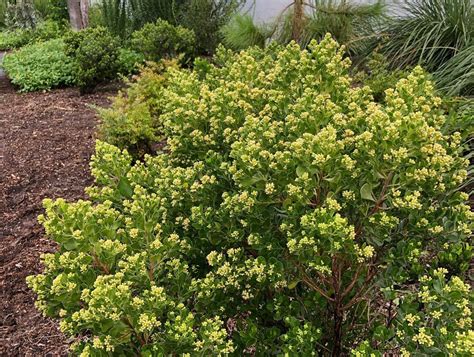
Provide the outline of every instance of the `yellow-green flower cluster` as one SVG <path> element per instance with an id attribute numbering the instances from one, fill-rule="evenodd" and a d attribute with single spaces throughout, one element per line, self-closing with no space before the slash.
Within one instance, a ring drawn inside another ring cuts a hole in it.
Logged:
<path id="1" fill-rule="evenodd" d="M 426 275 L 421 278 L 421 283 L 417 298 L 414 302 L 422 302 L 421 309 L 408 313 L 398 319 L 397 330 L 396 334 L 399 339 L 398 343 L 408 352 L 419 353 L 429 353 L 433 346 L 447 355 L 466 356 L 473 353 L 472 310 L 472 293 L 468 284 L 464 283 L 459 277 L 454 276 L 447 280 L 448 269 L 440 268 L 433 271 L 431 275 Z"/>
<path id="2" fill-rule="evenodd" d="M 447 132 L 441 102 L 421 67 L 387 91 L 384 102 L 375 102 L 368 87 L 354 86 L 348 73 L 349 63 L 343 51 L 328 35 L 319 44 L 314 41 L 304 50 L 294 43 L 284 47 L 253 48 L 236 54 L 220 48 L 213 64 L 196 70 L 168 68 L 160 79 L 149 75 L 133 88 L 133 98 L 146 104 L 144 108 L 119 106 L 116 121 L 144 118 L 146 134 L 139 127 L 129 137 L 167 137 L 159 154 L 133 162 L 132 154 L 99 140 L 90 167 L 96 183 L 87 190 L 91 201 L 70 202 L 45 200 L 46 214 L 40 218 L 48 235 L 60 245 L 59 253 L 44 256 L 45 272 L 27 280 L 38 296 L 37 306 L 47 314 L 60 318 L 62 331 L 78 339 L 75 350 L 78 355 L 236 355 L 323 355 L 334 344 L 331 316 L 340 314 L 346 332 L 350 321 L 362 326 L 343 337 L 343 353 L 356 346 L 354 351 L 363 355 L 376 355 L 373 348 L 423 354 L 438 349 L 447 354 L 462 355 L 472 347 L 470 291 L 462 280 L 451 276 L 465 272 L 473 253 L 469 242 L 472 214 L 466 204 L 468 197 L 455 191 L 466 176 L 468 163 L 462 156 L 461 134 Z M 365 319 L 368 305 L 372 310 L 371 325 Z M 387 302 L 381 300 L 380 287 Z"/>

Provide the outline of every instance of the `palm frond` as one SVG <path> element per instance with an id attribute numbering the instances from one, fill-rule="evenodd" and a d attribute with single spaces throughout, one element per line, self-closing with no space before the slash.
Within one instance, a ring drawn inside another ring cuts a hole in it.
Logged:
<path id="1" fill-rule="evenodd" d="M 422 64 L 429 70 L 435 70 L 469 44 L 473 34 L 474 26 L 474 6 L 472 0 L 415 0 L 405 3 L 402 8 L 402 14 L 390 21 L 383 30 L 389 40 L 381 47 L 381 51 L 389 58 L 394 66 L 401 67 Z"/>
<path id="2" fill-rule="evenodd" d="M 221 30 L 223 37 L 224 44 L 230 48 L 237 50 L 241 50 L 253 46 L 264 47 L 266 40 L 270 37 L 271 33 L 269 29 L 264 25 L 257 25 L 253 20 L 252 16 L 248 15 L 236 14 Z"/>
<path id="3" fill-rule="evenodd" d="M 326 33 L 331 33 L 338 42 L 346 45 L 351 53 L 360 52 L 367 41 L 373 37 L 379 27 L 381 22 L 385 17 L 385 5 L 381 0 L 373 4 L 357 4 L 353 2 L 342 0 L 316 0 L 312 6 L 312 11 L 306 26 L 305 32 L 301 43 L 305 45 L 314 38 L 319 39 L 323 37 Z"/>
<path id="4" fill-rule="evenodd" d="M 449 95 L 474 95 L 474 44 L 472 44 L 463 49 L 448 61 L 441 69 L 434 73 L 434 76 L 437 82 L 438 88 Z"/>

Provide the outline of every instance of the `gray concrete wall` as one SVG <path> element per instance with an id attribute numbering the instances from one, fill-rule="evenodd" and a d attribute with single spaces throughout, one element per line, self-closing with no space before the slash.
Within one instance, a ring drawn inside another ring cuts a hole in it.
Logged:
<path id="1" fill-rule="evenodd" d="M 250 6 L 254 5 L 252 13 L 257 21 L 262 22 L 269 21 L 274 18 L 287 6 L 293 2 L 290 0 L 248 0 Z M 410 0 L 386 0 L 386 3 L 392 11 L 396 11 L 397 7 L 404 2 L 408 1 Z M 352 0 L 353 2 L 360 3 L 374 3 L 376 0 Z"/>

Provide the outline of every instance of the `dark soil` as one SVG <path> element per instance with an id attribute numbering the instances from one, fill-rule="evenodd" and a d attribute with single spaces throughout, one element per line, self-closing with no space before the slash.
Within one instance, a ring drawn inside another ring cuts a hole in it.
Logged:
<path id="1" fill-rule="evenodd" d="M 69 344 L 59 330 L 57 322 L 42 316 L 34 306 L 34 294 L 26 287 L 25 278 L 41 271 L 40 254 L 55 251 L 56 245 L 46 238 L 43 229 L 37 222 L 37 217 L 42 211 L 42 199 L 47 198 L 63 197 L 68 200 L 75 200 L 84 197 L 84 188 L 91 183 L 88 164 L 93 148 L 96 119 L 94 110 L 88 107 L 89 104 L 106 105 L 113 92 L 105 92 L 80 97 L 77 89 L 66 89 L 43 93 L 21 94 L 16 93 L 5 78 L 0 73 L 0 356 L 58 356 L 67 354 Z"/>

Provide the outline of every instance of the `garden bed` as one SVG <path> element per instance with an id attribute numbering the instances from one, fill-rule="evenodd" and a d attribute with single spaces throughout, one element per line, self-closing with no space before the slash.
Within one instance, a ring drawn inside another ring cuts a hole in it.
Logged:
<path id="1" fill-rule="evenodd" d="M 42 211 L 42 200 L 47 197 L 63 197 L 69 200 L 76 200 L 84 196 L 84 188 L 91 183 L 88 166 L 93 147 L 96 119 L 95 112 L 88 104 L 105 105 L 114 93 L 107 91 L 81 97 L 76 89 L 59 90 L 45 93 L 17 94 L 5 78 L 0 75 L 0 160 L 2 164 L 0 182 L 0 335 L 0 355 L 67 355 L 67 342 L 54 321 L 44 318 L 34 306 L 34 293 L 26 287 L 25 276 L 40 272 L 39 254 L 55 251 L 55 244 L 44 236 L 44 230 L 37 222 L 37 217 Z"/>

